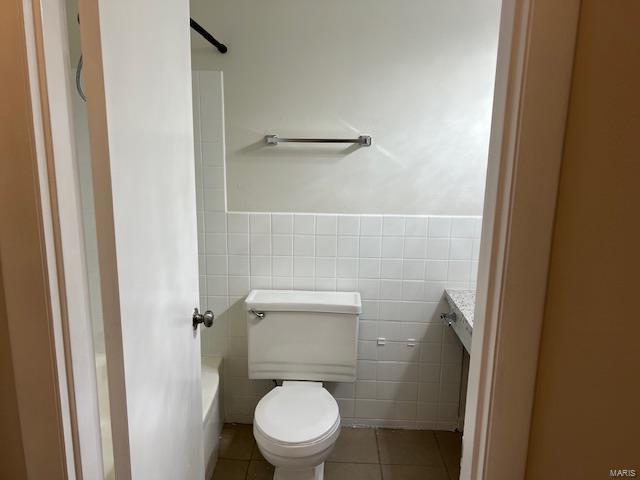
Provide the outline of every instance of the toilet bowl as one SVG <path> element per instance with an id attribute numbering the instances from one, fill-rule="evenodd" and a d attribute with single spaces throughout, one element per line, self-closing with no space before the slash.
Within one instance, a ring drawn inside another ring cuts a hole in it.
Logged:
<path id="1" fill-rule="evenodd" d="M 319 480 L 323 479 L 324 463 L 331 452 L 340 432 L 340 418 L 337 403 L 328 391 L 318 382 L 285 381 L 281 387 L 276 387 L 261 399 L 256 408 L 254 419 L 254 436 L 259 449 L 267 461 L 275 466 L 274 480 Z"/>
<path id="2" fill-rule="evenodd" d="M 259 449 L 267 461 L 275 466 L 274 480 L 322 480 L 324 476 L 324 465 L 340 433 L 340 417 L 337 402 L 323 386 L 321 381 L 342 382 L 354 382 L 356 377 L 358 325 L 358 318 L 361 311 L 361 300 L 358 292 L 323 292 L 255 290 L 246 297 L 248 350 L 248 375 L 250 379 L 268 379 L 283 380 L 283 384 L 270 391 L 258 402 L 254 416 L 254 436 Z"/>

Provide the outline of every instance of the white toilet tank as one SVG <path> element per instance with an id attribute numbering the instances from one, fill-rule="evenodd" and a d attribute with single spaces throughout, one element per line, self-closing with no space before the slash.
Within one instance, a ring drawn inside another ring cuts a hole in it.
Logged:
<path id="1" fill-rule="evenodd" d="M 356 375 L 358 332 L 358 317 L 361 312 L 360 294 L 356 292 L 327 292 L 272 290 L 252 290 L 246 299 L 248 343 L 248 361 L 249 379 L 274 379 L 351 382 L 355 381 Z"/>

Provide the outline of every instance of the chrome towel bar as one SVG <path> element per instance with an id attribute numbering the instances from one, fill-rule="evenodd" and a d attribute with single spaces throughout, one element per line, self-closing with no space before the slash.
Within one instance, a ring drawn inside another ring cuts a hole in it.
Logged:
<path id="1" fill-rule="evenodd" d="M 362 135 L 355 139 L 322 138 L 282 138 L 277 135 L 265 135 L 265 141 L 267 145 L 277 145 L 280 143 L 350 143 L 368 147 L 372 144 L 371 136 Z"/>

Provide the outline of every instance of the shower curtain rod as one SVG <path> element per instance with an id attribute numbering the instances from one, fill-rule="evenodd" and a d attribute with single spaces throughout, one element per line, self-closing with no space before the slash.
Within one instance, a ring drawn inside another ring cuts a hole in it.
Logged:
<path id="1" fill-rule="evenodd" d="M 206 40 L 214 46 L 219 52 L 225 54 L 229 49 L 223 44 L 218 41 L 205 29 L 192 18 L 190 18 L 190 27 L 194 29 L 198 33 Z"/>

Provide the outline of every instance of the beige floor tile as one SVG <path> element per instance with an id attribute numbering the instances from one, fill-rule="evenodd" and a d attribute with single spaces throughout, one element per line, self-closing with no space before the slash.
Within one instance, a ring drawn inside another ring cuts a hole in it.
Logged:
<path id="1" fill-rule="evenodd" d="M 330 456 L 327 461 L 332 462 L 363 463 L 379 463 L 375 432 L 375 429 L 357 428 L 349 428 L 347 427 L 342 429 L 339 437 Z"/>
<path id="2" fill-rule="evenodd" d="M 442 431 L 435 431 L 435 435 L 442 454 L 445 456 L 455 458 L 460 458 L 462 446 L 462 434 L 458 432 Z"/>
<path id="3" fill-rule="evenodd" d="M 274 467 L 266 461 L 260 461 L 252 460 L 249 465 L 247 475 L 247 480 L 272 480 L 274 473 Z"/>
<path id="4" fill-rule="evenodd" d="M 458 432 L 436 431 L 435 434 L 438 445 L 447 470 L 451 479 L 454 480 L 459 479 L 461 453 L 462 449 L 462 434 Z"/>
<path id="5" fill-rule="evenodd" d="M 249 465 L 248 461 L 224 459 L 219 459 L 217 462 L 212 479 L 213 480 L 245 480 L 247 471 Z"/>
<path id="6" fill-rule="evenodd" d="M 250 460 L 254 446 L 254 440 L 251 425 L 231 424 L 225 424 L 221 435 L 219 456 L 221 459 Z"/>
<path id="7" fill-rule="evenodd" d="M 434 467 L 410 465 L 383 465 L 382 468 L 383 480 L 446 480 L 448 479 L 446 471 L 443 467 Z"/>
<path id="8" fill-rule="evenodd" d="M 251 455 L 251 459 L 254 460 L 266 461 L 263 456 L 258 447 L 257 444 L 254 444 L 254 447 Z"/>
<path id="9" fill-rule="evenodd" d="M 460 467 L 451 466 L 447 466 L 447 471 L 449 475 L 449 479 L 452 480 L 459 480 L 460 476 Z"/>
<path id="10" fill-rule="evenodd" d="M 325 463 L 325 480 L 381 480 L 381 475 L 380 466 L 376 464 L 350 463 Z"/>
<path id="11" fill-rule="evenodd" d="M 432 431 L 421 431 L 381 429 L 377 430 L 380 459 L 382 464 L 407 465 L 418 465 L 444 467 L 437 444 L 435 437 Z"/>

